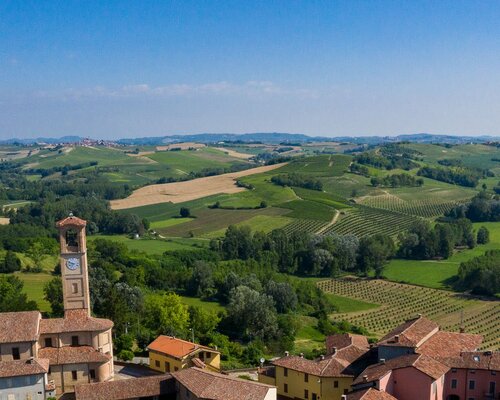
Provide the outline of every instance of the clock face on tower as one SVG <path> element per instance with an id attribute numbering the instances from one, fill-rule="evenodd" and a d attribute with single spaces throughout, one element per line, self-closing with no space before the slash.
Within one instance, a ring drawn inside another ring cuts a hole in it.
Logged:
<path id="1" fill-rule="evenodd" d="M 66 267 L 70 270 L 74 271 L 75 270 L 80 266 L 80 260 L 77 258 L 70 258 L 66 260 Z"/>

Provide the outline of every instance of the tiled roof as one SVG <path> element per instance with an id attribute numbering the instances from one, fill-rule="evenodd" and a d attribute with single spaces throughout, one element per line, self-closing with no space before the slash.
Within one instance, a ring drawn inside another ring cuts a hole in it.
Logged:
<path id="1" fill-rule="evenodd" d="M 48 372 L 49 366 L 49 359 L 32 359 L 30 360 L 0 361 L 0 378 L 4 378 L 11 377 L 44 374 Z"/>
<path id="2" fill-rule="evenodd" d="M 175 382 L 173 378 L 170 374 L 163 374 L 154 376 L 119 380 L 79 385 L 75 386 L 75 396 L 76 400 L 122 400 L 134 398 L 151 397 L 175 393 Z"/>
<path id="3" fill-rule="evenodd" d="M 85 227 L 86 225 L 86 221 L 77 217 L 73 216 L 68 217 L 61 220 L 56 223 L 56 227 L 73 226 L 80 226 Z"/>
<path id="4" fill-rule="evenodd" d="M 342 334 L 337 334 L 331 335 L 326 338 L 326 342 L 327 354 L 332 354 L 334 347 L 338 351 L 344 348 L 351 346 L 355 346 L 364 349 L 368 349 L 369 347 L 368 341 L 366 337 L 362 335 L 353 334 L 347 333 Z"/>
<path id="5" fill-rule="evenodd" d="M 172 356 L 176 358 L 182 358 L 192 353 L 197 350 L 201 350 L 213 352 L 218 353 L 218 351 L 209 347 L 204 346 L 194 343 L 173 337 L 161 335 L 155 339 L 152 343 L 148 345 L 148 350 L 154 351 Z"/>
<path id="6" fill-rule="evenodd" d="M 112 320 L 89 317 L 87 311 L 82 309 L 82 310 L 68 310 L 64 318 L 42 319 L 40 323 L 40 334 L 71 332 L 76 332 L 105 331 L 110 329 L 114 326 Z"/>
<path id="7" fill-rule="evenodd" d="M 453 332 L 439 331 L 433 335 L 420 346 L 416 351 L 418 353 L 427 355 L 435 358 L 440 357 L 453 357 L 460 356 L 461 353 L 465 351 L 474 351 L 479 348 L 483 338 L 481 335 L 460 333 Z"/>
<path id="8" fill-rule="evenodd" d="M 245 380 L 196 368 L 188 368 L 173 373 L 173 375 L 178 382 L 196 396 L 201 399 L 220 400 L 264 400 L 272 386 L 267 385 L 257 382 Z"/>
<path id="9" fill-rule="evenodd" d="M 353 384 L 357 384 L 365 382 L 370 382 L 378 380 L 393 370 L 404 368 L 412 367 L 429 376 L 435 380 L 437 379 L 447 372 L 450 368 L 441 362 L 423 354 L 414 354 L 397 357 L 390 360 L 372 365 L 368 367 L 354 380 Z"/>
<path id="10" fill-rule="evenodd" d="M 422 344 L 424 340 L 428 338 L 439 330 L 439 325 L 429 319 L 419 316 L 418 317 L 407 321 L 390 332 L 379 341 L 378 345 L 388 346 L 417 347 Z"/>
<path id="11" fill-rule="evenodd" d="M 45 358 L 49 359 L 51 365 L 75 364 L 80 363 L 104 363 L 110 361 L 110 356 L 104 354 L 96 350 L 90 346 L 64 346 L 66 347 L 54 348 L 48 347 L 40 349 L 37 354 L 41 358 Z"/>
<path id="12" fill-rule="evenodd" d="M 348 394 L 346 400 L 398 400 L 388 393 L 383 391 L 380 391 L 374 388 L 370 388 L 358 391 Z"/>
<path id="13" fill-rule="evenodd" d="M 29 342 L 37 341 L 39 336 L 39 321 L 42 315 L 37 311 L 27 311 L 25 312 L 18 312 L 0 313 L 0 343 L 6 343 Z"/>
<path id="14" fill-rule="evenodd" d="M 310 360 L 297 356 L 285 356 L 272 362 L 273 365 L 282 367 L 301 372 L 317 376 L 328 377 L 351 377 L 355 375 L 352 371 L 349 370 L 350 363 L 345 360 L 337 358 L 333 356 L 326 357 L 322 360 Z"/>
<path id="15" fill-rule="evenodd" d="M 500 371 L 500 351 L 476 351 L 474 352 L 464 352 L 456 357 L 440 358 L 439 360 L 447 365 L 451 368 L 476 369 L 498 371 Z"/>

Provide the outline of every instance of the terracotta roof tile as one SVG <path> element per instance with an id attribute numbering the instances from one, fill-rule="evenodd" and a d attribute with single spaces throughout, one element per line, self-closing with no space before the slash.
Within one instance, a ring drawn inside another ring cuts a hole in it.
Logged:
<path id="1" fill-rule="evenodd" d="M 500 371 L 500 351 L 476 351 L 474 352 L 464 352 L 455 357 L 448 357 L 440 358 L 439 360 L 452 368 L 475 369 L 498 371 Z"/>
<path id="2" fill-rule="evenodd" d="M 370 388 L 358 391 L 348 394 L 346 400 L 398 400 L 388 393 L 383 391 L 380 391 L 374 388 Z"/>
<path id="3" fill-rule="evenodd" d="M 174 337 L 161 335 L 156 338 L 152 343 L 148 345 L 148 350 L 150 350 L 158 352 L 172 356 L 176 358 L 183 358 L 197 350 L 201 350 L 200 349 L 212 352 L 219 353 L 218 351 L 209 347 L 204 346 L 177 338 Z"/>
<path id="4" fill-rule="evenodd" d="M 173 378 L 170 374 L 136 378 L 79 385 L 75 386 L 75 396 L 76 400 L 122 400 L 134 398 L 151 397 L 175 393 L 175 382 Z"/>
<path id="5" fill-rule="evenodd" d="M 32 359 L 30 360 L 0 361 L 0 378 L 4 378 L 11 377 L 44 374 L 48 372 L 49 366 L 49 359 Z"/>
<path id="6" fill-rule="evenodd" d="M 460 356 L 461 353 L 465 351 L 474 351 L 478 349 L 483 339 L 482 335 L 459 333 L 453 332 L 439 331 L 433 335 L 420 346 L 416 351 L 418 353 L 427 355 L 435 358 L 440 357 L 451 357 Z"/>
<path id="7" fill-rule="evenodd" d="M 173 373 L 173 375 L 178 382 L 200 399 L 221 400 L 264 400 L 272 386 L 267 385 L 257 382 L 245 380 L 196 368 L 189 368 Z"/>
<path id="8" fill-rule="evenodd" d="M 104 363 L 110 361 L 110 356 L 102 353 L 89 346 L 64 346 L 66 347 L 54 348 L 43 348 L 38 351 L 38 356 L 41 358 L 45 358 L 49 359 L 51 365 L 75 364 L 80 363 Z"/>
<path id="9" fill-rule="evenodd" d="M 71 310 L 66 312 L 65 318 L 42 319 L 40 323 L 40 334 L 71 332 L 76 332 L 105 331 L 110 329 L 114 326 L 112 320 L 89 317 L 86 310 Z"/>
<path id="10" fill-rule="evenodd" d="M 409 320 L 397 327 L 382 338 L 378 343 L 378 345 L 390 346 L 413 347 L 417 347 L 423 343 L 423 341 L 427 339 L 439 330 L 439 325 L 436 323 L 426 318 L 421 316 Z"/>
<path id="11" fill-rule="evenodd" d="M 324 357 L 326 359 L 310 360 L 297 356 L 286 356 L 272 362 L 273 365 L 278 366 L 305 373 L 317 376 L 328 377 L 350 377 L 355 376 L 354 372 L 350 370 L 350 363 L 346 360 L 338 358 L 334 356 Z"/>
<path id="12" fill-rule="evenodd" d="M 70 216 L 61 220 L 56 223 L 56 227 L 73 226 L 81 226 L 85 227 L 86 225 L 86 221 L 75 216 Z"/>
<path id="13" fill-rule="evenodd" d="M 326 342 L 327 354 L 332 354 L 335 347 L 337 351 L 350 346 L 355 346 L 364 349 L 369 349 L 368 341 L 366 337 L 362 335 L 353 334 L 347 333 L 339 334 L 331 335 L 326 338 Z"/>
<path id="14" fill-rule="evenodd" d="M 28 311 L 24 312 L 18 312 L 0 313 L 0 343 L 6 343 L 29 342 L 37 341 L 39 336 L 39 322 L 41 318 L 41 314 L 37 311 Z"/>
<path id="15" fill-rule="evenodd" d="M 423 354 L 413 354 L 398 357 L 384 362 L 375 364 L 368 367 L 354 380 L 353 384 L 357 384 L 366 382 L 364 377 L 366 376 L 368 382 L 377 381 L 393 370 L 411 367 L 415 368 L 425 374 L 436 380 L 448 371 L 450 368 L 441 362 Z"/>

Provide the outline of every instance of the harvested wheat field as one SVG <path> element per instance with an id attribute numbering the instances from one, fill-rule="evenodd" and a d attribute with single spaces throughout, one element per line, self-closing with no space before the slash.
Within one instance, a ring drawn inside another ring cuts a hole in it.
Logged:
<path id="1" fill-rule="evenodd" d="M 220 147 L 216 147 L 214 148 L 223 152 L 232 157 L 237 158 L 244 159 L 248 159 L 254 156 L 255 155 L 243 153 L 230 149 Z"/>
<path id="2" fill-rule="evenodd" d="M 185 150 L 202 148 L 206 147 L 206 145 L 201 143 L 191 142 L 181 142 L 179 143 L 173 143 L 168 145 L 158 146 L 156 148 L 157 151 L 169 151 L 173 149 L 176 149 Z"/>
<path id="3" fill-rule="evenodd" d="M 286 163 L 278 164 L 254 168 L 238 172 L 200 178 L 188 181 L 163 184 L 149 185 L 136 190 L 128 198 L 111 201 L 111 208 L 115 210 L 124 209 L 169 202 L 178 203 L 189 201 L 217 194 L 223 193 L 230 194 L 240 192 L 247 189 L 237 186 L 235 180 L 242 177 L 267 172 L 284 166 Z"/>

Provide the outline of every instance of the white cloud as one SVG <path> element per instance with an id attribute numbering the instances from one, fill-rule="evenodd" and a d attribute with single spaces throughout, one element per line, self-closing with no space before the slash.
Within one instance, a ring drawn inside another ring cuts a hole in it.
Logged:
<path id="1" fill-rule="evenodd" d="M 32 94 L 34 98 L 45 98 L 64 101 L 77 100 L 88 98 L 129 98 L 152 97 L 187 97 L 210 96 L 246 96 L 250 97 L 265 96 L 287 96 L 292 95 L 300 97 L 305 97 L 314 98 L 318 96 L 317 92 L 308 90 L 283 88 L 270 81 L 250 81 L 240 84 L 236 84 L 224 81 L 196 85 L 190 84 L 175 84 L 164 86 L 154 86 L 144 83 L 123 86 L 116 89 L 99 86 L 88 88 L 83 88 L 77 89 L 71 88 L 59 91 L 39 91 Z"/>

